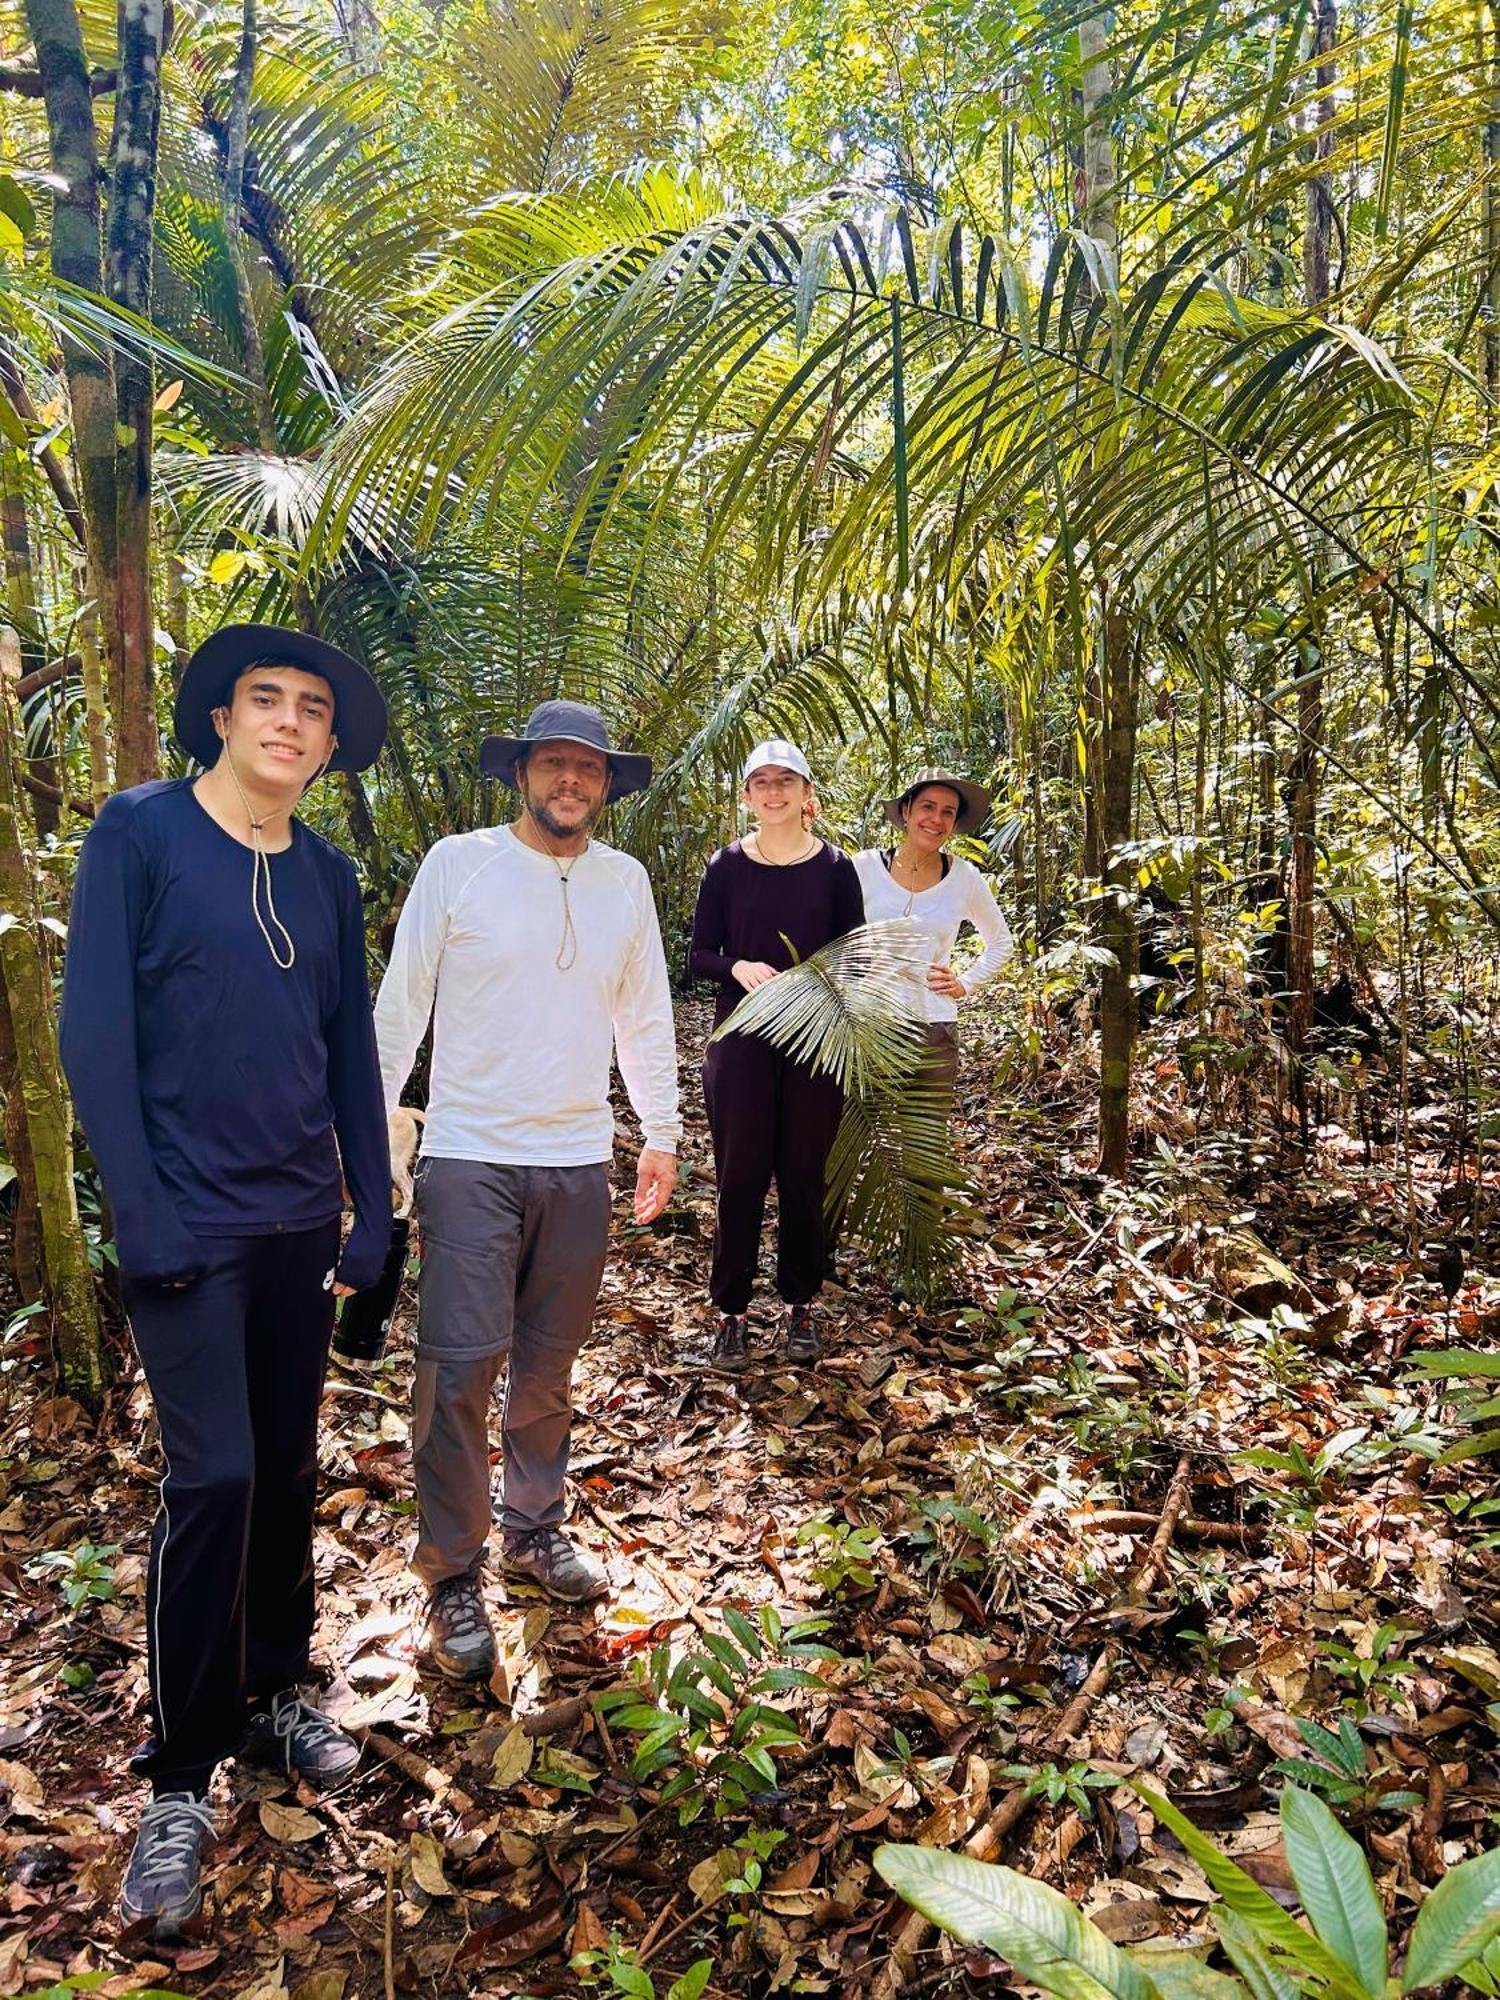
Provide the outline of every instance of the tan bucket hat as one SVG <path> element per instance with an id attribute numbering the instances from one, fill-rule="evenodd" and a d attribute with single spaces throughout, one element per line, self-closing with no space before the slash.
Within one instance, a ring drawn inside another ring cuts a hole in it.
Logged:
<path id="1" fill-rule="evenodd" d="M 901 809 L 926 787 L 940 784 L 959 794 L 961 805 L 955 824 L 955 832 L 971 831 L 984 821 L 991 808 L 991 796 L 984 788 L 941 767 L 932 767 L 916 772 L 898 795 L 883 801 L 883 810 L 893 825 L 904 831 Z"/>

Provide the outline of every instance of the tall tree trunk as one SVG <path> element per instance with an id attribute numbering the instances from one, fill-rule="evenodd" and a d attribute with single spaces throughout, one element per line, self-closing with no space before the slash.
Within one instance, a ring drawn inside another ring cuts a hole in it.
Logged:
<path id="1" fill-rule="evenodd" d="M 1481 54 L 1488 82 L 1483 154 L 1488 172 L 1484 190 L 1484 243 L 1485 297 L 1483 313 L 1483 379 L 1489 396 L 1484 418 L 1487 433 L 1493 425 L 1496 405 L 1500 400 L 1500 2 L 1491 0 L 1480 16 L 1480 32 L 1488 41 Z"/>
<path id="2" fill-rule="evenodd" d="M 1324 658 L 1320 633 L 1313 633 L 1303 651 L 1301 684 L 1297 694 L 1297 738 L 1289 772 L 1291 843 L 1288 891 L 1288 1039 L 1298 1053 L 1307 1049 L 1313 1021 L 1316 861 L 1319 766 L 1323 729 Z M 1307 188 L 1307 217 L 1304 238 L 1304 275 L 1307 305 L 1315 309 L 1324 304 L 1330 291 L 1333 206 L 1331 177 L 1326 168 L 1332 154 L 1337 17 L 1336 0 L 1318 0 L 1314 20 L 1316 79 L 1314 163 L 1317 169 Z M 1316 595 L 1317 567 L 1311 580 Z"/>
<path id="3" fill-rule="evenodd" d="M 3 978 L 0 978 L 0 1096 L 3 1100 L 3 1134 L 5 1149 L 15 1175 L 11 1248 L 16 1287 L 23 1304 L 31 1304 L 44 1295 L 45 1283 L 35 1172 L 28 1135 L 14 1033 Z"/>
<path id="4" fill-rule="evenodd" d="M 96 813 L 101 809 L 113 788 L 112 762 L 103 673 L 99 644 L 99 624 L 97 606 L 89 597 L 87 577 L 81 573 L 77 580 L 80 603 L 78 637 L 90 763 L 90 796 Z"/>
<path id="5" fill-rule="evenodd" d="M 36 50 L 48 123 L 51 166 L 58 182 L 53 192 L 51 270 L 57 280 L 95 295 L 103 291 L 100 166 L 87 64 L 74 0 L 26 0 L 26 15 Z M 116 404 L 114 376 L 106 353 L 64 335 L 61 349 L 69 394 L 73 458 L 78 468 L 77 490 L 88 566 L 98 608 L 112 691 L 118 700 L 119 645 L 114 597 L 118 535 L 116 499 Z"/>
<path id="6" fill-rule="evenodd" d="M 1099 1165 L 1103 1173 L 1122 1180 L 1128 1176 L 1131 1162 L 1129 1106 L 1136 1010 L 1133 982 L 1138 963 L 1134 884 L 1123 854 L 1133 831 L 1136 733 L 1136 655 L 1116 578 L 1098 567 L 1099 624 L 1092 686 L 1096 704 L 1096 751 L 1091 761 L 1097 794 L 1091 814 L 1102 874 L 1100 941 L 1111 955 L 1101 977 L 1100 1042 Z M 1118 234 L 1115 167 L 1111 120 L 1114 79 L 1108 48 L 1114 17 L 1092 9 L 1079 22 L 1082 128 L 1078 207 L 1081 227 L 1101 245 L 1116 276 Z"/>
<path id="7" fill-rule="evenodd" d="M 35 1174 L 49 1299 L 63 1385 L 89 1407 L 98 1403 L 107 1377 L 92 1275 L 78 1209 L 73 1174 L 73 1118 L 58 1051 L 51 966 L 20 808 L 15 751 L 16 707 L 12 690 L 20 672 L 20 642 L 13 628 L 0 628 L 0 902 L 13 920 L 0 931 L 0 957 L 15 1044 L 18 1079 Z"/>
<path id="8" fill-rule="evenodd" d="M 152 601 L 151 526 L 154 370 L 145 356 L 123 351 L 116 360 L 117 616 L 120 656 L 115 717 L 118 778 L 125 787 L 153 778 L 158 770 L 158 733 L 154 696 L 155 621 Z M 160 72 L 164 27 L 164 0 L 120 0 L 118 15 L 118 78 L 110 160 L 111 183 L 106 246 L 106 284 L 111 299 L 144 319 L 150 316 L 152 293 L 152 245 L 160 113 Z"/>
<path id="9" fill-rule="evenodd" d="M 243 0 L 242 26 L 229 119 L 223 189 L 223 217 L 231 265 L 234 272 L 244 369 L 250 384 L 258 442 L 263 452 L 277 455 L 281 450 L 274 410 L 268 391 L 263 349 L 256 318 L 242 220 L 242 203 L 251 93 L 258 46 L 257 0 Z"/>

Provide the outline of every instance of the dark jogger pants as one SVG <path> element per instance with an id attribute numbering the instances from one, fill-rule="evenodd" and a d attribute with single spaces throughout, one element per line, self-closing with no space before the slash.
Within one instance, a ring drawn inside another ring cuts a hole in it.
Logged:
<path id="1" fill-rule="evenodd" d="M 830 1076 L 814 1073 L 755 1035 L 735 1034 L 709 1045 L 702 1073 L 715 1161 L 718 1200 L 709 1293 L 721 1313 L 743 1314 L 752 1296 L 766 1196 L 774 1175 L 778 1192 L 777 1292 L 787 1304 L 806 1304 L 818 1295 L 824 1275 L 828 1242 L 824 1211 L 826 1164 L 842 1112 L 842 1092 Z"/>
<path id="2" fill-rule="evenodd" d="M 312 1535 L 317 1472 L 317 1423 L 334 1303 L 331 1284 L 340 1246 L 337 1221 L 310 1230 L 206 1242 L 206 1273 L 182 1291 L 125 1282 L 123 1290 L 134 1338 L 156 1407 L 165 1469 L 150 1556 L 145 1610 L 154 1739 L 133 1765 L 158 1791 L 206 1787 L 217 1761 L 234 1752 L 243 1734 L 248 1699 L 273 1693 L 305 1677 L 314 1618 Z"/>

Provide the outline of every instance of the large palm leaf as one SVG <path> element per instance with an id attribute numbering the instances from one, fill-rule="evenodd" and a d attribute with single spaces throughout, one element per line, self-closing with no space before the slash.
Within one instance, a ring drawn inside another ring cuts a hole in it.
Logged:
<path id="1" fill-rule="evenodd" d="M 844 1112 L 828 1164 L 827 1211 L 915 1297 L 925 1297 L 954 1254 L 957 1230 L 968 1218 L 958 1195 L 966 1184 L 952 1157 L 945 1093 L 916 1077 L 926 1051 L 921 998 L 931 957 L 931 935 L 908 919 L 861 925 L 745 996 L 714 1036 L 756 1033 L 811 1069 L 833 1076 L 844 1092 Z"/>

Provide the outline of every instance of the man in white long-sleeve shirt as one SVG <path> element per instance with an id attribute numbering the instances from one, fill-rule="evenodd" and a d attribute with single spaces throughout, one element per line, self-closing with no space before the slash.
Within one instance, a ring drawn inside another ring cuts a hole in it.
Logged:
<path id="1" fill-rule="evenodd" d="M 679 1122 L 675 1039 L 664 951 L 648 880 L 639 862 L 589 837 L 604 803 L 649 783 L 650 761 L 612 749 L 599 711 L 578 702 L 548 701 L 533 711 L 521 736 L 486 738 L 480 768 L 517 789 L 522 809 L 513 823 L 440 840 L 421 864 L 402 912 L 375 1014 L 387 1110 L 395 1109 L 431 1016 L 435 1035 L 417 1196 L 423 1237 L 413 1437 L 418 1513 L 415 1569 L 429 1588 L 428 1645 L 436 1664 L 457 1678 L 489 1678 L 495 1646 L 480 1583 L 490 1518 L 488 1418 L 495 1381 L 510 1356 L 503 1420 L 502 1566 L 572 1603 L 607 1591 L 605 1568 L 563 1533 L 573 1362 L 588 1332 L 604 1265 L 614 1124 L 608 1093 L 612 1050 L 644 1132 L 633 1211 L 642 1224 L 662 1213 L 675 1182 Z"/>

